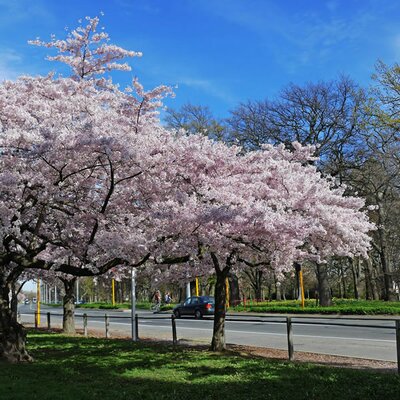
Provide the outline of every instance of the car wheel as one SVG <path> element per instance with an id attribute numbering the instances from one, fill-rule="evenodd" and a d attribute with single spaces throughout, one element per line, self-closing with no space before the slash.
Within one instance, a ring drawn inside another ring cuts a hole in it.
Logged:
<path id="1" fill-rule="evenodd" d="M 198 319 L 202 318 L 202 314 L 200 310 L 196 310 L 195 313 L 195 318 Z"/>
<path id="2" fill-rule="evenodd" d="M 181 315 L 179 310 L 174 310 L 174 313 L 173 311 L 175 318 L 180 318 Z"/>

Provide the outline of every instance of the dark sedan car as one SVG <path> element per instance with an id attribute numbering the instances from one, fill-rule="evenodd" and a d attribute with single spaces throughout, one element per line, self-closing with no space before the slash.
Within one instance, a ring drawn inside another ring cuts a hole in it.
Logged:
<path id="1" fill-rule="evenodd" d="M 197 318 L 201 318 L 205 315 L 214 315 L 214 297 L 208 296 L 193 296 L 188 298 L 182 303 L 173 308 L 173 312 L 176 318 L 179 318 L 184 315 L 191 315 Z"/>

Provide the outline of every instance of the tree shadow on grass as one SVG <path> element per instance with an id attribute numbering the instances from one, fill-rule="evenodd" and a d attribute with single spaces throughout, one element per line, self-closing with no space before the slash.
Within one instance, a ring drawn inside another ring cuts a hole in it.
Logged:
<path id="1" fill-rule="evenodd" d="M 234 354 L 222 354 L 185 348 L 175 349 L 170 346 L 165 346 L 119 340 L 110 340 L 37 334 L 29 338 L 30 343 L 36 363 L 24 365 L 0 364 L 0 399 L 76 399 L 80 400 L 93 399 L 175 399 L 256 399 L 309 399 L 392 399 L 399 398 L 400 379 L 396 376 L 320 367 L 309 364 L 297 364 Z"/>

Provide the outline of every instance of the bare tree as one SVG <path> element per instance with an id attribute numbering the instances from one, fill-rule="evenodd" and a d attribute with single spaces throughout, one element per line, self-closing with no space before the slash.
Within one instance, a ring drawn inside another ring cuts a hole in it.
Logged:
<path id="1" fill-rule="evenodd" d="M 224 133 L 224 126 L 219 120 L 215 118 L 210 110 L 207 106 L 195 105 L 187 103 L 177 110 L 171 108 L 167 109 L 166 115 L 164 119 L 168 128 L 178 130 L 183 130 L 188 134 L 202 134 L 214 139 L 219 140 L 223 139 Z"/>

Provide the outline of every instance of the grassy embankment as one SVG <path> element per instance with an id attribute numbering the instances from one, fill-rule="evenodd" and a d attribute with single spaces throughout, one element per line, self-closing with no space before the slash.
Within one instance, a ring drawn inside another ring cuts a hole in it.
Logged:
<path id="1" fill-rule="evenodd" d="M 107 340 L 92 338 L 68 337 L 58 334 L 31 333 L 28 337 L 28 347 L 35 360 L 33 364 L 11 365 L 0 362 L 0 399 L 50 399 L 55 400 L 124 399 L 169 399 L 173 400 L 186 399 L 196 400 L 217 399 L 284 399 L 309 400 L 318 399 L 331 400 L 344 399 L 394 399 L 399 397 L 400 379 L 399 375 L 317 366 L 310 364 L 292 363 L 245 356 L 233 353 L 218 354 L 191 348 L 180 347 L 176 349 L 162 344 L 136 343 L 120 340 Z"/>
<path id="2" fill-rule="evenodd" d="M 332 307 L 323 307 L 317 306 L 315 300 L 306 300 L 304 310 L 301 306 L 299 301 L 292 300 L 286 301 L 272 301 L 262 302 L 248 301 L 237 306 L 229 308 L 230 311 L 247 312 L 274 313 L 279 313 L 284 314 L 289 313 L 302 314 L 300 313 L 311 314 L 331 314 L 354 315 L 400 315 L 400 302 L 368 301 L 364 300 L 344 299 L 334 299 Z M 126 303 L 113 305 L 109 303 L 88 303 L 86 304 L 77 305 L 78 308 L 120 309 L 130 309 L 130 303 Z M 150 309 L 151 302 L 138 302 L 136 307 L 140 309 Z M 162 311 L 172 310 L 175 304 L 171 304 L 160 307 Z"/>
<path id="3" fill-rule="evenodd" d="M 300 301 L 296 301 L 292 300 L 288 301 L 252 302 L 247 302 L 247 305 L 242 304 L 231 309 L 237 311 L 244 311 L 270 313 L 280 313 L 284 314 L 288 313 L 323 314 L 361 315 L 400 315 L 400 302 L 368 301 L 364 300 L 344 299 L 333 299 L 333 305 L 330 307 L 323 307 L 317 306 L 315 300 L 306 300 L 304 310 L 301 306 Z"/>

